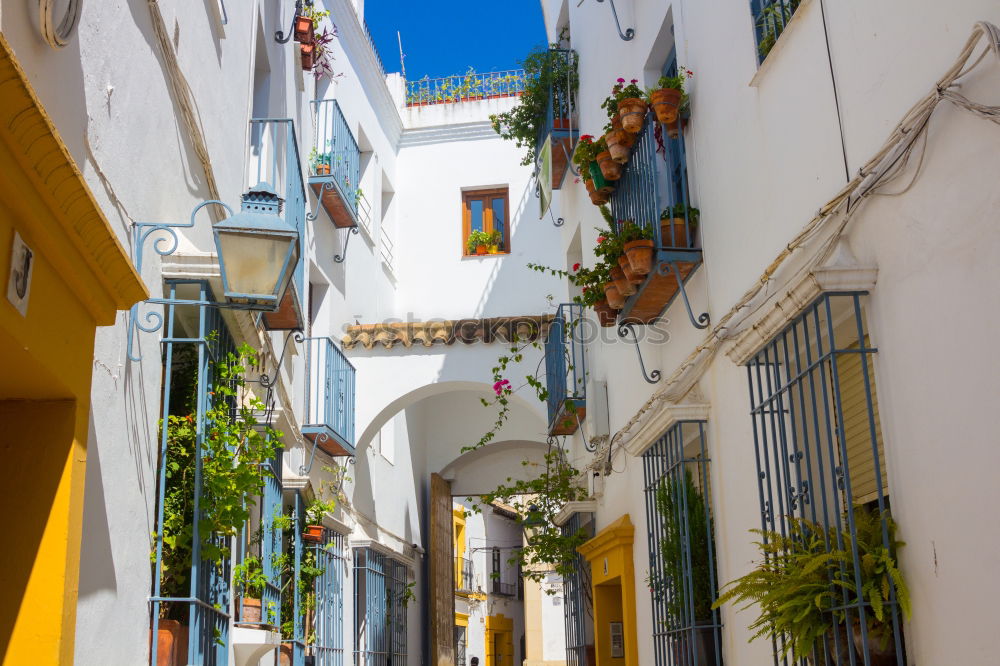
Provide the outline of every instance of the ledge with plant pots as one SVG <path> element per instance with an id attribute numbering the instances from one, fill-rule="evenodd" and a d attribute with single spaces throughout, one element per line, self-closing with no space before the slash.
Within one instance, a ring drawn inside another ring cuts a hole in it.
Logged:
<path id="1" fill-rule="evenodd" d="M 506 254 L 500 251 L 499 246 L 502 240 L 500 232 L 496 230 L 488 232 L 477 230 L 473 230 L 470 234 L 466 242 L 467 256 L 480 256 Z"/>
<path id="2" fill-rule="evenodd" d="M 343 182 L 336 177 L 337 162 L 343 158 L 328 151 L 320 153 L 314 147 L 309 156 L 309 185 L 332 222 L 338 228 L 346 229 L 358 227 L 358 209 L 363 193 L 360 187 L 352 187 L 349 178 L 343 178 Z"/>

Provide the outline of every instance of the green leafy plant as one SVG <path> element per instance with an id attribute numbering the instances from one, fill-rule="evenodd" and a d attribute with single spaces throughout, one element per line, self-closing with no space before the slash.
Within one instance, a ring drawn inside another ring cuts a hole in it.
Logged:
<path id="1" fill-rule="evenodd" d="M 625 99 L 634 98 L 642 99 L 644 96 L 643 90 L 637 86 L 638 80 L 633 78 L 626 86 L 625 78 L 619 78 L 613 87 L 610 94 L 601 104 L 601 108 L 605 110 L 609 119 L 613 118 L 617 115 L 620 102 Z"/>
<path id="2" fill-rule="evenodd" d="M 602 151 L 598 150 L 600 144 L 594 140 L 592 135 L 587 134 L 581 136 L 573 155 L 572 159 L 578 170 L 582 179 L 589 180 L 591 177 L 589 170 L 589 165 L 596 160 L 596 155 Z"/>
<path id="3" fill-rule="evenodd" d="M 653 230 L 651 226 L 640 226 L 630 219 L 622 222 L 618 236 L 623 245 L 630 242 L 638 240 L 649 240 L 653 238 Z"/>
<path id="4" fill-rule="evenodd" d="M 575 102 L 579 81 L 575 57 L 566 57 L 565 53 L 550 50 L 559 48 L 559 43 L 553 43 L 550 48 L 538 47 L 532 50 L 522 63 L 525 73 L 524 90 L 520 97 L 519 104 L 510 111 L 490 116 L 492 127 L 503 139 L 515 141 L 517 147 L 527 149 L 521 162 L 522 166 L 532 166 L 536 157 L 535 151 L 542 133 L 546 128 L 550 91 L 557 91 L 556 98 L 568 100 L 569 108 L 554 109 L 555 117 L 567 117 L 575 112 Z"/>
<path id="5" fill-rule="evenodd" d="M 473 230 L 470 234 L 467 240 L 467 249 L 469 254 L 475 254 L 479 245 L 489 246 L 499 244 L 502 237 L 498 230 L 494 230 L 489 232 L 478 230 Z"/>
<path id="6" fill-rule="evenodd" d="M 710 556 L 714 533 L 703 495 L 695 484 L 690 470 L 685 468 L 682 475 L 673 475 L 657 489 L 656 506 L 662 521 L 663 535 L 660 545 L 664 582 L 668 581 L 673 594 L 666 597 L 668 615 L 674 626 L 678 626 L 693 610 L 693 620 L 698 621 L 711 620 L 715 591 L 713 587 L 714 573 Z M 690 572 L 691 584 L 690 595 L 684 574 L 686 570 Z"/>
<path id="7" fill-rule="evenodd" d="M 415 581 L 407 582 L 402 591 L 400 602 L 403 608 L 407 608 L 411 602 L 415 599 L 415 587 L 416 583 Z"/>
<path id="8" fill-rule="evenodd" d="M 800 4 L 800 0 L 776 0 L 762 9 L 757 20 L 757 25 L 759 30 L 758 45 L 758 52 L 762 61 L 766 57 L 775 44 L 778 38 Z"/>
<path id="9" fill-rule="evenodd" d="M 751 530 L 762 538 L 757 544 L 764 556 L 764 561 L 749 573 L 729 583 L 712 607 L 716 608 L 730 601 L 746 602 L 745 608 L 757 606 L 759 615 L 749 628 L 755 632 L 750 640 L 766 637 L 783 643 L 782 658 L 791 653 L 800 657 L 811 654 L 817 642 L 847 621 L 846 607 L 863 604 L 869 605 L 868 627 L 873 637 L 884 644 L 892 637 L 891 618 L 887 623 L 886 606 L 893 593 L 905 617 L 910 618 L 911 610 L 908 591 L 896 561 L 896 550 L 904 544 L 895 539 L 896 526 L 887 512 L 881 514 L 862 507 L 855 507 L 856 543 L 859 556 L 861 588 L 857 588 L 851 536 L 846 528 L 839 536 L 835 527 L 826 528 L 809 520 L 787 516 L 787 534 L 766 530 Z M 889 548 L 882 543 L 882 520 L 889 536 Z"/>
<path id="10" fill-rule="evenodd" d="M 679 203 L 663 210 L 660 216 L 660 220 L 665 220 L 677 218 L 684 218 L 686 214 L 689 225 L 693 229 L 697 227 L 700 216 L 700 210 L 689 205 Z"/>

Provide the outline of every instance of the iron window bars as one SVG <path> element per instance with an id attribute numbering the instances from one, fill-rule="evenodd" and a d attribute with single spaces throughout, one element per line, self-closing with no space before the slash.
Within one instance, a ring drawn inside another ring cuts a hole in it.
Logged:
<path id="1" fill-rule="evenodd" d="M 549 429 L 549 434 L 565 434 L 574 432 L 585 415 L 586 397 L 586 372 L 585 351 L 582 324 L 585 320 L 582 304 L 564 303 L 558 306 L 556 314 L 549 327 L 544 347 Z"/>
<path id="2" fill-rule="evenodd" d="M 315 666 L 344 666 L 344 594 L 346 562 L 346 536 L 340 533 L 332 530 L 324 530 L 323 543 L 310 546 L 314 551 L 316 558 L 315 566 L 324 572 L 315 579 L 314 588 L 316 597 L 315 610 L 315 642 L 312 648 L 315 659 Z"/>
<path id="3" fill-rule="evenodd" d="M 590 567 L 589 562 L 577 552 L 574 573 L 563 578 L 564 602 L 564 622 L 567 666 L 586 666 L 592 662 L 588 660 L 588 651 L 593 658 L 594 641 L 593 608 Z M 564 536 L 570 536 L 583 529 L 591 538 L 594 534 L 593 513 L 574 513 L 561 528 Z"/>
<path id="4" fill-rule="evenodd" d="M 463 592 L 471 592 L 475 591 L 475 571 L 472 559 L 461 557 L 455 557 L 456 591 Z"/>
<path id="5" fill-rule="evenodd" d="M 552 163 L 552 189 L 560 189 L 566 173 L 571 168 L 572 156 L 579 134 L 577 107 L 577 93 L 579 84 L 578 65 L 578 57 L 575 51 L 568 49 L 550 48 L 547 53 L 546 66 L 549 82 L 545 119 L 539 123 L 535 149 L 536 163 L 541 157 L 543 147 L 547 139 L 551 139 Z"/>
<path id="6" fill-rule="evenodd" d="M 517 584 L 516 579 L 519 578 L 519 570 L 504 559 L 500 547 L 494 547 L 491 552 L 491 578 L 490 589 L 492 594 L 501 596 L 514 597 L 517 593 Z"/>
<path id="7" fill-rule="evenodd" d="M 165 588 L 164 555 L 164 520 L 167 477 L 170 430 L 170 417 L 186 417 L 185 412 L 194 407 L 192 416 L 196 431 L 194 451 L 201 452 L 208 427 L 206 415 L 216 400 L 213 389 L 219 380 L 213 371 L 213 365 L 235 350 L 235 344 L 218 308 L 202 305 L 183 305 L 167 304 L 166 309 L 166 332 L 162 340 L 164 384 L 161 417 L 160 450 L 152 597 L 152 636 L 156 637 L 161 626 L 161 612 L 164 604 L 186 606 L 188 627 L 187 664 L 194 666 L 220 666 L 227 663 L 230 617 L 230 564 L 228 560 L 219 565 L 201 558 L 201 521 L 193 518 L 201 514 L 203 460 L 201 455 L 193 455 L 194 471 L 191 517 L 191 542 L 192 546 L 187 595 L 173 595 Z M 214 299 L 206 281 L 171 280 L 166 282 L 165 291 L 172 302 L 195 291 L 197 302 L 206 303 Z M 153 640 L 151 646 L 151 664 L 157 664 L 158 641 Z M 228 547 L 228 540 L 213 536 L 217 546 Z"/>
<path id="8" fill-rule="evenodd" d="M 758 62 L 763 62 L 782 33 L 800 4 L 800 0 L 751 0 L 751 13 L 754 23 L 754 31 L 758 54 Z"/>
<path id="9" fill-rule="evenodd" d="M 828 293 L 820 297 L 748 362 L 747 369 L 752 413 L 762 530 L 790 535 L 796 519 L 823 531 L 826 551 L 846 550 L 852 559 L 855 590 L 861 587 L 856 514 L 863 502 L 879 512 L 883 545 L 889 549 L 889 529 L 886 518 L 889 504 L 874 382 L 873 358 L 877 350 L 869 344 L 862 303 L 863 292 Z M 774 644 L 774 664 L 832 663 L 835 654 L 843 666 L 871 665 L 876 642 L 868 635 L 867 620 L 872 617 L 871 605 L 832 583 L 831 625 L 841 627 L 819 642 L 814 654 L 780 658 L 783 640 Z M 885 612 L 894 635 L 890 645 L 900 666 L 906 665 L 901 633 L 902 621 L 893 584 Z M 857 621 L 857 654 L 850 644 L 849 632 Z M 835 612 L 844 613 L 843 625 L 832 616 Z M 858 488 L 864 488 L 864 496 L 859 497 Z"/>
<path id="10" fill-rule="evenodd" d="M 407 658 L 407 609 L 404 603 L 408 579 L 408 571 L 405 565 L 374 549 L 366 547 L 354 548 L 355 634 L 355 666 L 404 666 Z"/>
<path id="11" fill-rule="evenodd" d="M 720 613 L 710 607 L 718 596 L 713 523 L 709 477 L 709 459 L 706 449 L 704 421 L 682 421 L 675 424 L 643 454 L 644 486 L 649 552 L 649 570 L 648 579 L 652 608 L 654 654 L 656 666 L 722 666 Z"/>
<path id="12" fill-rule="evenodd" d="M 237 556 L 242 564 L 249 557 L 258 558 L 265 581 L 260 600 L 261 617 L 259 622 L 247 622 L 245 612 L 245 601 L 248 595 L 240 593 L 239 625 L 261 628 L 281 628 L 281 579 L 280 560 L 283 550 L 282 530 L 273 524 L 282 511 L 282 479 L 281 466 L 282 452 L 279 447 L 275 456 L 266 463 L 269 473 L 266 479 L 263 494 L 256 502 L 258 509 L 249 511 L 251 516 L 242 529 Z"/>

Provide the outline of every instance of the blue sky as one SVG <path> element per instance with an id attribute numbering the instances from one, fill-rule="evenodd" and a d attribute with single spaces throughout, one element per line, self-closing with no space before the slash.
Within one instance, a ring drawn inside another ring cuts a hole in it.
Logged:
<path id="1" fill-rule="evenodd" d="M 387 72 L 399 71 L 399 49 L 396 32 L 401 34 L 407 79 L 416 80 L 424 76 L 437 77 L 463 73 L 471 66 L 478 72 L 484 72 L 518 68 L 518 62 L 535 46 L 547 43 L 539 0 L 508 0 L 504 2 L 488 2 L 484 0 L 367 0 L 365 4 L 365 17 Z"/>

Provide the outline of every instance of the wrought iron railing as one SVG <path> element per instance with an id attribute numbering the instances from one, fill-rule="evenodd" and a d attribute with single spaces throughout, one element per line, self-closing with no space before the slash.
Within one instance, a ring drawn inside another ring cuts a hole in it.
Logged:
<path id="1" fill-rule="evenodd" d="M 364 33 L 383 78 L 383 80 L 386 76 L 386 72 L 383 61 L 377 48 L 373 37 L 366 21 L 362 17 L 361 21 Z"/>
<path id="2" fill-rule="evenodd" d="M 425 78 L 414 81 L 407 81 L 406 106 L 415 106 L 478 100 L 507 97 L 518 95 L 524 91 L 525 81 L 524 69 L 517 69 L 480 73 L 469 71 L 464 74 L 435 78 Z"/>
<path id="3" fill-rule="evenodd" d="M 883 621 L 876 620 L 869 596 L 853 592 L 862 589 L 863 555 L 858 538 L 867 539 L 866 549 L 884 548 L 891 557 L 894 549 L 885 460 L 879 420 L 873 364 L 877 349 L 870 345 L 862 305 L 863 292 L 822 295 L 747 363 L 763 543 L 769 543 L 768 535 L 780 535 L 789 542 L 801 541 L 803 533 L 824 534 L 821 547 L 828 553 L 838 553 L 839 566 L 824 569 L 831 582 L 823 610 L 830 628 L 810 654 L 780 657 L 785 641 L 775 641 L 774 664 L 852 664 L 893 663 L 903 666 L 907 663 L 902 634 L 902 618 L 894 578 L 884 575 L 886 600 L 880 604 Z"/>
<path id="4" fill-rule="evenodd" d="M 359 201 L 361 197 L 360 182 L 360 149 L 337 101 L 333 99 L 313 100 L 314 120 L 314 139 L 309 158 L 309 170 L 310 182 L 331 181 L 337 187 L 339 195 L 354 217 L 358 216 Z"/>
<path id="5" fill-rule="evenodd" d="M 301 165 L 301 160 L 293 119 L 250 119 L 250 133 L 245 184 L 245 190 L 262 182 L 271 185 L 278 196 L 283 198 L 283 216 L 299 233 L 300 238 L 305 239 L 305 188 Z M 295 269 L 293 281 L 300 299 L 304 293 L 304 252 L 300 252 L 300 259 Z"/>
<path id="6" fill-rule="evenodd" d="M 344 666 L 344 618 L 346 551 L 346 537 L 341 533 L 330 530 L 324 530 L 323 543 L 311 546 L 315 554 L 315 566 L 323 571 L 315 580 L 314 586 L 315 596 L 315 641 L 312 648 L 315 659 L 315 666 Z"/>
<path id="7" fill-rule="evenodd" d="M 800 4 L 800 0 L 751 0 L 751 13 L 753 18 L 759 61 L 764 60 L 787 25 Z"/>
<path id="8" fill-rule="evenodd" d="M 332 339 L 325 337 L 304 338 L 306 371 L 304 412 L 301 430 L 304 435 L 332 439 L 353 456 L 355 442 L 355 368 Z"/>
<path id="9" fill-rule="evenodd" d="M 704 421 L 677 422 L 643 454 L 644 483 L 649 551 L 649 585 L 652 609 L 654 656 L 656 666 L 722 666 L 720 610 L 711 608 L 718 595 L 709 473 Z"/>
<path id="10" fill-rule="evenodd" d="M 391 271 L 395 270 L 394 244 L 391 238 L 385 229 L 384 225 L 380 224 L 379 235 L 380 240 L 379 243 L 382 260 Z"/>
<path id="11" fill-rule="evenodd" d="M 471 592 L 475 590 L 475 572 L 472 560 L 464 557 L 455 557 L 455 584 L 456 590 L 463 592 Z"/>
<path id="12" fill-rule="evenodd" d="M 565 303 L 559 305 L 555 316 L 550 325 L 545 343 L 546 388 L 548 392 L 547 403 L 550 430 L 557 425 L 557 421 L 566 417 L 576 420 L 575 411 L 586 403 L 586 369 L 584 343 L 581 327 L 584 320 L 582 304 Z"/>
<path id="13" fill-rule="evenodd" d="M 256 558 L 265 581 L 258 600 L 260 607 L 260 620 L 247 619 L 247 599 L 253 596 L 246 590 L 240 590 L 240 603 L 239 622 L 243 625 L 252 625 L 260 627 L 276 628 L 281 626 L 281 568 L 279 564 L 283 549 L 282 530 L 274 526 L 275 519 L 282 514 L 281 449 L 265 466 L 268 471 L 263 494 L 255 503 L 259 503 L 259 511 L 250 511 L 257 514 L 244 524 L 237 553 L 238 562 L 245 565 L 249 558 Z"/>
<path id="14" fill-rule="evenodd" d="M 549 135 L 563 136 L 572 132 L 575 137 L 578 133 L 577 110 L 577 95 L 578 85 L 577 56 L 574 50 L 563 49 L 549 49 L 548 54 L 546 78 L 550 81 L 545 118 L 539 125 L 536 146 L 536 155 Z M 554 145 L 553 150 L 560 149 Z"/>
<path id="15" fill-rule="evenodd" d="M 355 633 L 355 666 L 382 666 L 386 664 L 405 664 L 407 655 L 407 618 L 405 601 L 408 579 L 407 566 L 372 548 L 355 548 L 353 552 L 354 564 Z"/>
<path id="16" fill-rule="evenodd" d="M 575 557 L 573 572 L 563 577 L 564 602 L 564 623 L 567 666 L 587 666 L 591 663 L 588 657 L 588 651 L 593 655 L 594 644 L 593 606 L 591 592 L 590 564 L 579 552 Z M 561 528 L 563 536 L 571 536 L 577 534 L 582 528 L 589 537 L 594 534 L 592 513 L 574 513 Z"/>

